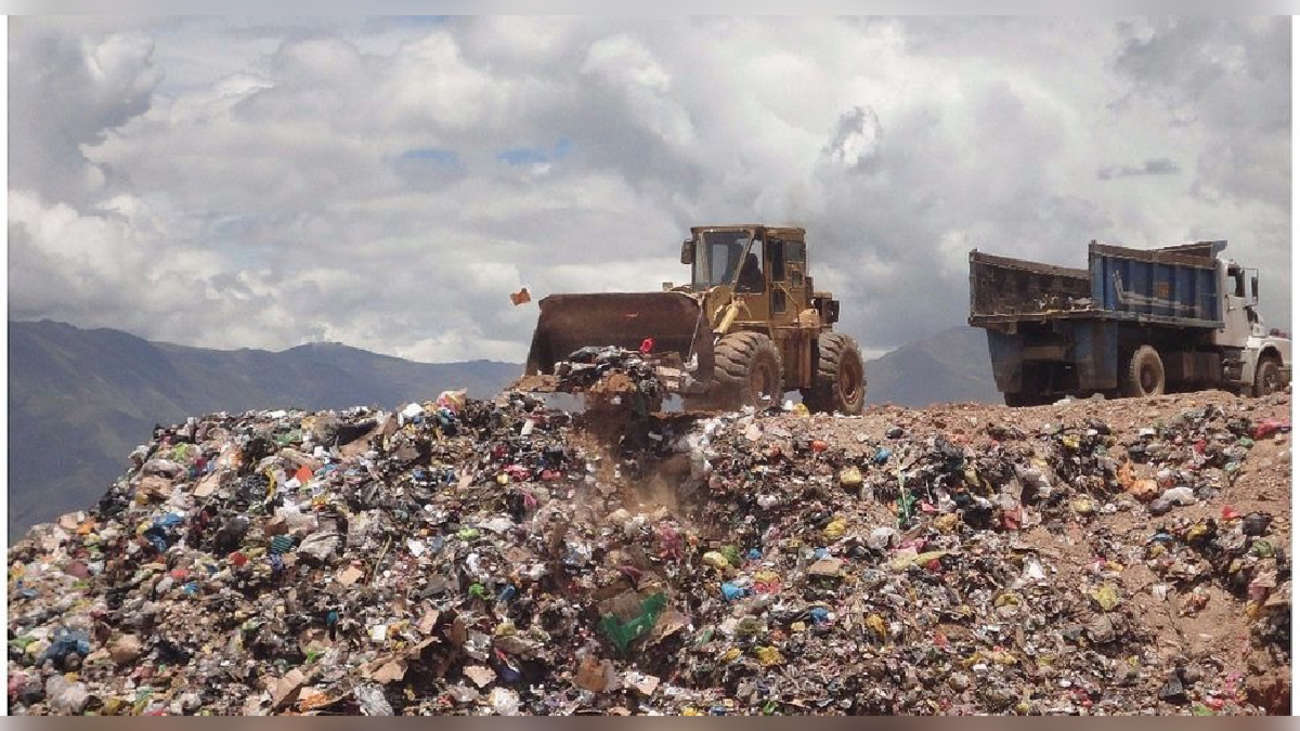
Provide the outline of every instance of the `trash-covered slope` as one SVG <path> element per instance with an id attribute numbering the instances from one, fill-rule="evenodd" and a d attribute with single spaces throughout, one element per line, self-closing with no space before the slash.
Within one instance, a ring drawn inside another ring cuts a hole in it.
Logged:
<path id="1" fill-rule="evenodd" d="M 1026 409 L 958 404 L 922 410 L 874 409 L 859 419 L 784 413 L 662 417 L 614 424 L 552 411 L 519 394 L 468 403 L 451 394 L 393 412 L 261 412 L 195 418 L 133 454 L 134 468 L 91 510 L 34 528 L 9 554 L 9 698 L 14 713 L 107 714 L 491 714 L 1188 713 L 1206 715 L 1285 712 L 1289 705 L 1289 395 L 1250 399 L 1210 391 L 1141 401 L 1086 401 Z"/>
<path id="2" fill-rule="evenodd" d="M 348 407 L 356 404 L 387 405 L 426 396 L 430 383 L 459 383 L 473 396 L 493 396 L 521 372 L 521 365 L 481 361 L 436 364 L 418 363 L 331 343 L 308 344 L 276 352 L 252 349 L 218 350 L 152 342 L 118 330 L 80 328 L 52 321 L 8 323 L 9 404 L 8 461 L 8 528 L 14 538 L 33 525 L 91 504 L 123 469 L 127 453 L 140 439 L 148 439 L 157 421 L 165 424 L 207 411 L 294 405 L 311 409 Z"/>

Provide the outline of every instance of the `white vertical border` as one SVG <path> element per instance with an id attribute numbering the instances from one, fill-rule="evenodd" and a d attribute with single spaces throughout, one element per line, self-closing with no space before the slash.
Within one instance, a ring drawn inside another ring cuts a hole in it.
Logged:
<path id="1" fill-rule="evenodd" d="M 8 273 L 8 230 L 7 203 L 8 195 L 7 172 L 8 168 L 7 155 L 9 142 L 7 125 L 8 113 L 8 58 L 7 45 L 9 16 L 0 14 L 0 55 L 4 60 L 4 73 L 0 73 L 0 146 L 0 189 L 5 193 L 0 198 L 0 219 L 6 228 L 2 246 L 4 257 L 4 277 L 0 277 L 0 291 L 6 306 L 6 316 L 8 313 L 7 285 Z M 0 379 L 4 384 L 3 397 L 0 397 L 0 453 L 3 457 L 3 470 L 0 474 L 0 484 L 3 494 L 0 498 L 0 536 L 3 540 L 6 554 L 6 569 L 9 540 L 7 528 L 8 474 L 9 457 L 8 450 L 8 379 L 7 374 L 8 356 L 7 337 L 8 327 L 6 318 L 6 325 L 0 332 L 0 351 L 4 351 L 0 363 Z M 7 606 L 8 608 L 7 579 L 0 587 L 0 620 L 8 628 Z M 7 691 L 0 702 L 0 713 L 8 716 L 8 696 Z M 3 674 L 7 685 L 7 669 Z"/>

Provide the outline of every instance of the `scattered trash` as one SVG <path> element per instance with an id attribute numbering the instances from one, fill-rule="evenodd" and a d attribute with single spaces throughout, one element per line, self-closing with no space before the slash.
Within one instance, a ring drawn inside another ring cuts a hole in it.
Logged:
<path id="1" fill-rule="evenodd" d="M 1249 401 L 1221 393 L 1148 415 L 1144 402 L 1072 401 L 1056 409 L 1048 426 L 963 404 L 916 411 L 886 407 L 855 420 L 806 415 L 795 405 L 712 415 L 644 414 L 621 432 L 514 391 L 489 402 L 446 391 L 433 401 L 314 414 L 285 410 L 210 415 L 159 432 L 93 509 L 32 529 L 9 552 L 9 702 L 15 714 L 573 715 L 946 714 L 1251 714 L 1282 710 L 1287 694 L 1269 688 L 1290 661 L 1289 514 L 1270 510 L 1254 489 L 1286 478 L 1288 444 L 1257 441 L 1290 425 L 1264 426 L 1285 410 L 1284 394 Z M 575 386 L 626 377 L 620 407 L 635 413 L 654 387 L 643 352 L 585 348 L 567 359 L 560 381 Z M 1159 634 L 1168 622 L 1227 618 L 1240 656 L 1212 643 L 1174 658 Z"/>

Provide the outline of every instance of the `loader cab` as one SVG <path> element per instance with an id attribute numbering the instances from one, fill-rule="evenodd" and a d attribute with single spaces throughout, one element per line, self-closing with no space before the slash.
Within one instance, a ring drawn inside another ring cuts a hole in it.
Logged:
<path id="1" fill-rule="evenodd" d="M 799 312 L 808 307 L 812 292 L 812 280 L 807 275 L 808 268 L 804 229 L 795 227 L 772 227 L 755 224 L 693 228 L 692 237 L 682 243 L 681 262 L 692 266 L 690 291 L 701 292 L 720 286 L 730 286 L 748 310 L 747 320 L 755 323 L 783 325 L 795 322 Z"/>
<path id="2" fill-rule="evenodd" d="M 734 285 L 737 291 L 751 294 L 765 291 L 762 264 L 759 260 L 762 248 L 753 244 L 759 237 L 753 228 L 693 229 L 694 237 L 684 242 L 682 246 L 682 262 L 692 264 L 691 290 L 704 291 L 720 285 Z"/>

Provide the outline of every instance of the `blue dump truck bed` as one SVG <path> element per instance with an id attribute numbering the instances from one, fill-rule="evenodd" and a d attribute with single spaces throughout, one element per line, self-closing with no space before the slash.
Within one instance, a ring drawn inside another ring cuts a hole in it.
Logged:
<path id="1" fill-rule="evenodd" d="M 1218 383 L 1228 364 L 1213 340 L 1223 326 L 1218 255 L 1227 245 L 1217 240 L 1146 251 L 1094 243 L 1088 246 L 1088 267 L 1080 270 L 970 251 L 970 324 L 986 329 L 995 381 L 1010 405 L 1039 403 L 1053 394 L 1115 392 L 1132 380 L 1130 360 L 1143 344 L 1159 350 L 1164 376 L 1172 383 L 1187 385 Z"/>
<path id="2" fill-rule="evenodd" d="M 1222 327 L 1215 256 L 1226 247 L 1226 242 L 1216 240 L 1147 251 L 1095 243 L 1088 245 L 1088 269 L 1073 269 L 975 252 L 970 252 L 970 325 L 995 329 L 1018 322 L 1064 319 L 1115 320 L 1213 330 Z"/>

